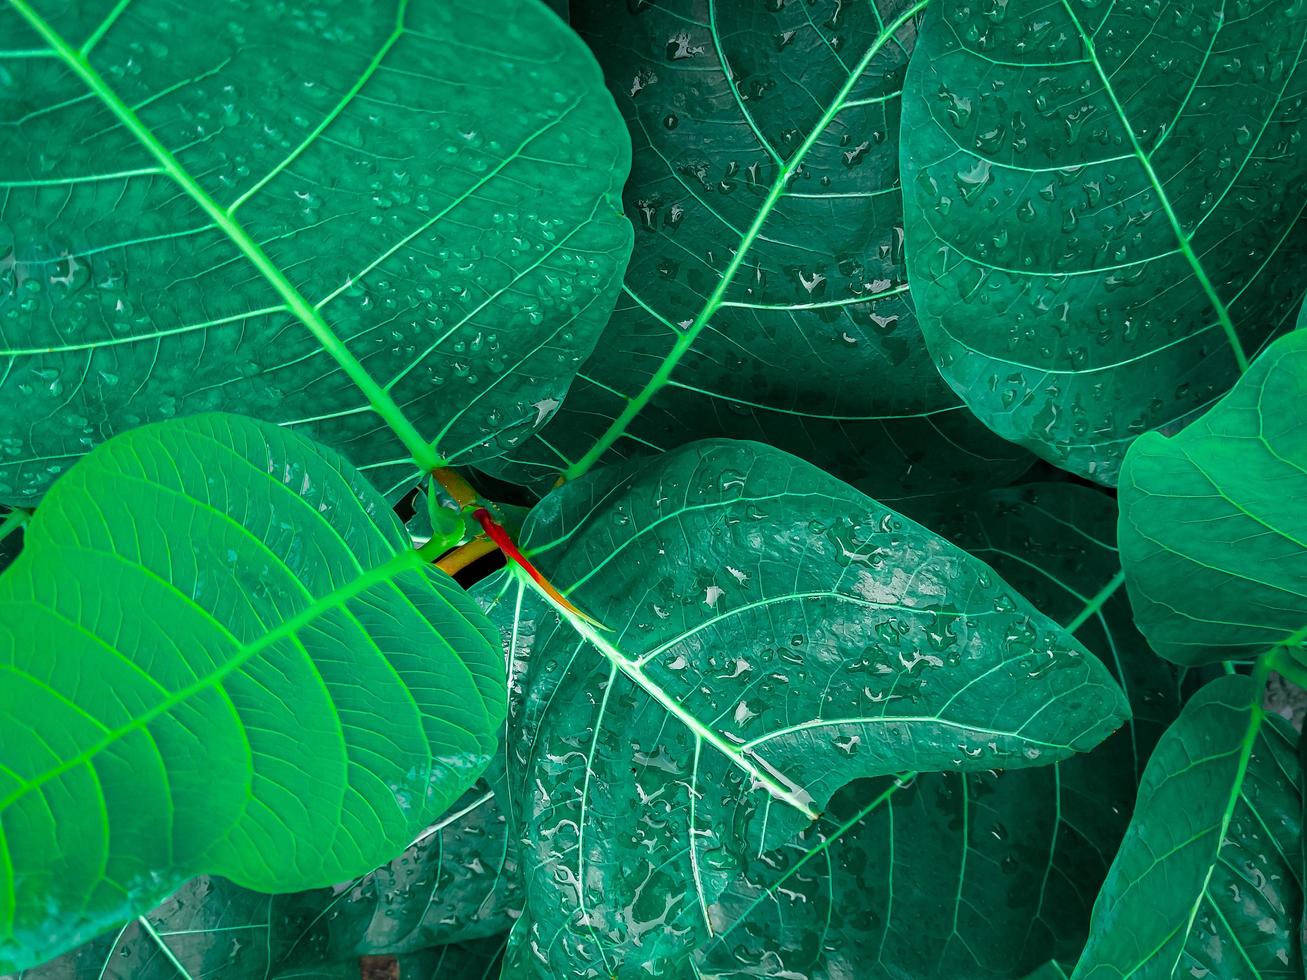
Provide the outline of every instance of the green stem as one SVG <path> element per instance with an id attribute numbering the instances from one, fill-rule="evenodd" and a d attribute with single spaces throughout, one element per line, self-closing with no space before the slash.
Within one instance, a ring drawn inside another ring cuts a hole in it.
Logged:
<path id="1" fill-rule="evenodd" d="M 1090 599 L 1079 614 L 1063 628 L 1069 633 L 1075 633 L 1089 618 L 1097 613 L 1106 602 L 1121 586 L 1124 582 L 1124 570 L 1115 574 L 1102 589 Z"/>
<path id="2" fill-rule="evenodd" d="M 1267 653 L 1267 661 L 1271 669 L 1287 679 L 1300 688 L 1307 689 L 1307 668 L 1302 665 L 1290 654 L 1284 646 L 1277 646 Z"/>
<path id="3" fill-rule="evenodd" d="M 235 245 L 277 292 L 288 309 L 310 330 L 321 345 L 362 392 L 376 412 L 400 440 L 421 470 L 428 472 L 446 464 L 405 415 L 386 389 L 378 383 L 325 321 L 322 315 L 287 278 L 232 214 L 218 204 L 90 64 L 86 56 L 70 44 L 24 0 L 8 0 L 13 8 L 27 21 L 57 55 L 152 156 L 165 171 Z"/>
<path id="4" fill-rule="evenodd" d="M 562 478 L 570 481 L 584 474 L 606 453 L 657 393 L 668 383 L 674 370 L 723 303 L 726 293 L 773 208 L 784 194 L 806 155 L 817 142 L 833 120 L 844 108 L 850 94 L 873 59 L 901 27 L 926 8 L 930 0 L 918 0 L 882 31 L 864 54 L 846 81 L 802 143 L 778 173 L 767 195 L 713 291 L 691 325 L 677 337 L 670 353 L 641 391 L 628 400 L 624 409 L 586 453 L 563 471 Z"/>
<path id="5" fill-rule="evenodd" d="M 22 528 L 31 519 L 31 513 L 25 510 L 16 508 L 4 516 L 0 523 L 0 541 Z"/>

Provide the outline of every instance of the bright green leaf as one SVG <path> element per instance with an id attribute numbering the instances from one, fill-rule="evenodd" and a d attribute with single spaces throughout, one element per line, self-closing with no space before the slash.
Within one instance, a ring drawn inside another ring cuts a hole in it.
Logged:
<path id="1" fill-rule="evenodd" d="M 474 461 L 497 455 L 540 426 L 563 396 L 611 310 L 632 237 L 617 197 L 629 165 L 628 139 L 592 58 L 571 31 L 535 0 L 394 0 L 372 4 L 324 0 L 308 11 L 277 4 L 168 4 L 160 0 L 70 6 L 52 0 L 14 0 L 0 8 L 1 46 L 19 54 L 0 58 L 0 257 L 0 308 L 7 307 L 0 336 L 0 501 L 36 497 L 81 454 L 107 437 L 146 422 L 221 408 L 295 426 L 339 449 L 365 469 L 388 467 L 387 483 L 413 472 L 410 456 Z"/>
<path id="2" fill-rule="evenodd" d="M 1302 110 L 1307 22 L 1293 2 L 1231 8 L 1215 0 L 1161 6 L 1141 0 L 1015 0 L 998 8 L 956 0 L 941 0 L 927 15 L 905 85 L 903 158 L 907 256 L 925 338 L 944 376 L 977 415 L 997 433 L 1074 472 L 1114 485 L 1126 446 L 1146 429 L 1175 429 L 1196 416 L 1231 385 L 1259 349 L 1292 325 L 1305 285 L 1307 226 L 1297 222 L 1307 200 L 1307 119 Z"/>
<path id="3" fill-rule="evenodd" d="M 722 441 L 697 443 L 638 465 L 605 469 L 551 493 L 530 515 L 523 533 L 531 556 L 572 601 L 609 628 L 601 632 L 552 612 L 508 574 L 481 587 L 501 594 L 490 613 L 509 641 L 511 690 L 522 696 L 509 721 L 509 788 L 532 846 L 523 856 L 529 926 L 519 925 L 515 941 L 542 976 L 627 974 L 641 964 L 676 975 L 688 953 L 721 927 L 717 898 L 747 864 L 799 832 L 841 786 L 854 779 L 906 769 L 975 771 L 1048 764 L 1093 747 L 1122 722 L 1127 705 L 1104 666 L 978 560 L 820 471 L 767 446 Z"/>
<path id="4" fill-rule="evenodd" d="M 801 976 L 811 978 L 1016 978 L 1053 957 L 1074 962 L 1087 937 L 1092 901 L 1128 824 L 1139 774 L 1155 741 L 1180 710 L 1176 669 L 1152 656 L 1132 624 L 1113 541 L 1116 509 L 1107 494 L 1062 482 L 997 491 L 936 519 L 934 528 L 990 565 L 1045 613 L 1073 631 L 1122 683 L 1135 717 L 1094 751 L 1049 766 L 1000 772 L 923 773 L 897 787 L 892 779 L 857 782 L 836 795 L 822 824 L 754 863 L 721 901 L 718 917 L 729 922 L 705 948 L 697 963 L 703 976 Z"/>
<path id="5" fill-rule="evenodd" d="M 1140 627 L 1157 653 L 1181 664 L 1203 664 L 1229 658 L 1251 658 L 1281 642 L 1294 651 L 1307 632 L 1307 436 L 1300 409 L 1307 399 L 1307 334 L 1297 332 L 1277 341 L 1211 411 L 1174 437 L 1151 432 L 1137 440 L 1126 457 L 1120 488 L 1120 535 L 1129 592 Z"/>
<path id="6" fill-rule="evenodd" d="M 1255 678 L 1233 675 L 1213 681 L 1192 698 L 1177 721 L 1158 744 L 1141 783 L 1136 813 L 1095 908 L 1090 941 L 1074 973 L 1075 980 L 1217 977 L 1302 978 L 1304 968 L 1299 934 L 1303 902 L 1301 851 L 1302 780 L 1294 749 L 1294 734 L 1280 718 L 1264 715 L 1256 703 L 1262 688 Z"/>
<path id="7" fill-rule="evenodd" d="M 0 965 L 24 966 L 49 958 L 154 905 L 194 874 L 213 872 L 260 891 L 285 891 L 339 882 L 391 858 L 467 788 L 487 763 L 504 710 L 502 662 L 488 623 L 458 586 L 417 554 L 382 498 L 339 457 L 286 430 L 234 416 L 206 415 L 136 429 L 102 445 L 55 485 L 28 527 L 23 552 L 0 579 L 0 899 Z"/>
<path id="8" fill-rule="evenodd" d="M 498 474 L 547 489 L 561 470 L 574 477 L 602 457 L 607 461 L 674 448 L 699 438 L 724 436 L 764 441 L 802 456 L 883 501 L 930 495 L 983 481 L 992 486 L 1018 475 L 1030 457 L 984 430 L 941 379 L 926 350 L 907 291 L 898 172 L 899 92 L 915 32 L 911 22 L 890 31 L 906 4 L 824 0 L 775 4 L 765 13 L 754 3 L 637 3 L 585 0 L 573 4 L 573 23 L 595 51 L 635 143 L 632 175 L 624 195 L 627 214 L 636 226 L 636 247 L 617 309 L 555 419 L 540 435 L 489 466 Z"/>

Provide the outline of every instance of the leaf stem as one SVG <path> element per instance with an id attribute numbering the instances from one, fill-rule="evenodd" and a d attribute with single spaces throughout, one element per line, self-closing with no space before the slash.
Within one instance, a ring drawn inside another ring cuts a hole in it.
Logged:
<path id="1" fill-rule="evenodd" d="M 387 390 L 377 382 L 326 322 L 321 313 L 297 289 L 232 214 L 220 206 L 90 64 L 85 54 L 75 48 L 24 0 L 8 0 L 13 7 L 141 145 L 154 157 L 161 167 L 233 243 L 279 295 L 289 310 L 305 325 L 367 399 L 375 412 L 391 429 L 421 469 L 427 473 L 445 465 L 444 461 L 406 416 Z"/>
<path id="2" fill-rule="evenodd" d="M 4 516 L 0 523 L 0 541 L 19 530 L 28 523 L 32 516 L 29 511 L 19 508 L 15 508 Z"/>
<path id="3" fill-rule="evenodd" d="M 498 545 L 487 537 L 478 537 L 461 546 L 434 563 L 452 577 L 486 555 L 498 550 Z"/>
<path id="4" fill-rule="evenodd" d="M 636 662 L 625 655 L 565 601 L 561 602 L 519 565 L 510 565 L 519 579 L 549 603 L 582 638 L 586 640 L 635 685 L 685 726 L 695 737 L 708 743 L 777 799 L 796 809 L 810 820 L 818 820 L 822 814 L 814 808 L 812 798 L 799 788 L 786 786 L 764 768 L 753 761 L 748 754 L 705 725 L 650 678 Z"/>
<path id="5" fill-rule="evenodd" d="M 670 352 L 641 391 L 629 399 L 623 410 L 585 454 L 563 471 L 562 480 L 573 480 L 584 474 L 608 451 L 651 400 L 669 381 L 674 370 L 723 303 L 726 293 L 774 207 L 784 194 L 806 155 L 845 106 L 849 96 L 874 58 L 901 27 L 926 8 L 930 0 L 918 0 L 880 33 L 850 73 L 844 84 L 801 144 L 781 168 L 758 211 L 705 304 L 689 327 L 679 334 Z"/>
<path id="6" fill-rule="evenodd" d="M 1080 613 L 1063 628 L 1069 633 L 1074 633 L 1092 616 L 1097 613 L 1108 600 L 1121 586 L 1124 582 L 1124 569 L 1112 577 L 1104 587 L 1088 601 Z"/>

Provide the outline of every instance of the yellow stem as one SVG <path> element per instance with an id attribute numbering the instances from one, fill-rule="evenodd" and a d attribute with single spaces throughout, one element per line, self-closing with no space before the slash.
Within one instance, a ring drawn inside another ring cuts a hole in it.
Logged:
<path id="1" fill-rule="evenodd" d="M 440 568 L 451 576 L 464 569 L 486 555 L 498 550 L 498 546 L 488 538 L 479 537 L 459 547 L 435 563 Z"/>

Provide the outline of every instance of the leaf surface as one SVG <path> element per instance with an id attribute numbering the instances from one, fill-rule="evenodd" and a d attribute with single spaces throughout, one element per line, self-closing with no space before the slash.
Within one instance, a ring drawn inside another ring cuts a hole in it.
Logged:
<path id="1" fill-rule="evenodd" d="M 516 839 L 509 835 L 508 817 L 498 798 L 485 782 L 479 782 L 398 857 L 354 880 L 331 887 L 276 897 L 278 915 L 296 922 L 294 945 L 316 951 L 324 960 L 337 961 L 368 955 L 412 953 L 435 946 L 480 939 L 508 931 L 523 903 Z"/>
<path id="2" fill-rule="evenodd" d="M 224 4 L 190 4 L 180 11 L 159 0 L 69 6 L 47 0 L 15 0 L 0 10 L 0 36 L 14 53 L 0 57 L 0 93 L 6 137 L 0 145 L 0 342 L 0 501 L 36 497 L 81 454 L 110 435 L 152 421 L 222 408 L 296 427 L 393 480 L 412 472 L 413 447 L 435 442 L 435 455 L 465 463 L 494 456 L 539 426 L 559 401 L 609 315 L 632 234 L 616 199 L 629 166 L 629 144 L 596 66 L 570 30 L 535 0 L 394 0 L 365 5 L 329 0 L 304 13 L 274 4 L 252 4 L 235 16 Z"/>
<path id="3" fill-rule="evenodd" d="M 1294 733 L 1282 719 L 1264 715 L 1256 702 L 1262 686 L 1251 677 L 1230 675 L 1209 683 L 1187 703 L 1182 714 L 1158 745 L 1141 784 L 1136 813 L 1096 905 L 1089 943 L 1073 975 L 1075 979 L 1224 977 L 1301 978 L 1303 966 L 1300 932 L 1303 901 L 1301 850 L 1302 782 L 1294 748 Z"/>
<path id="4" fill-rule="evenodd" d="M 923 331 L 943 375 L 977 415 L 996 432 L 1071 471 L 1113 485 L 1129 441 L 1146 430 L 1179 428 L 1222 395 L 1257 352 L 1292 324 L 1305 284 L 1307 228 L 1299 219 L 1307 199 L 1307 157 L 1297 149 L 1307 130 L 1303 109 L 1305 21 L 1287 1 L 1231 6 L 1209 0 L 1176 3 L 1016 0 L 996 14 L 985 6 L 946 0 L 928 13 L 906 81 L 903 119 L 906 250 Z"/>
<path id="5" fill-rule="evenodd" d="M 1052 957 L 1073 962 L 1083 947 L 1094 897 L 1129 821 L 1137 780 L 1153 744 L 1180 710 L 1177 670 L 1153 656 L 1131 622 L 1114 544 L 1115 508 L 1109 496 L 1085 487 L 1060 482 L 996 491 L 936 517 L 933 528 L 992 567 L 1036 606 L 1075 634 L 1119 680 L 1131 704 L 1134 718 L 1095 749 L 1049 766 L 992 772 L 921 773 L 897 783 L 893 778 L 855 782 L 835 796 L 823 821 L 792 842 L 751 862 L 720 902 L 718 916 L 725 924 L 696 960 L 702 976 L 825 978 L 965 977 L 974 980 L 1021 977 Z"/>
<path id="6" fill-rule="evenodd" d="M 0 927 L 0 964 L 19 967 L 42 961 L 152 907 L 195 873 L 214 873 L 260 891 L 287 891 L 339 882 L 389 859 L 466 790 L 490 759 L 504 710 L 502 661 L 488 623 L 453 580 L 424 563 L 382 498 L 341 457 L 281 428 L 233 416 L 211 414 L 138 428 L 102 445 L 56 484 L 28 527 L 23 551 L 0 581 Z"/>
<path id="7" fill-rule="evenodd" d="M 1126 457 L 1120 489 L 1120 534 L 1129 592 L 1140 627 L 1157 653 L 1180 664 L 1197 664 L 1252 657 L 1280 643 L 1295 655 L 1307 629 L 1307 439 L 1307 427 L 1298 408 L 1307 398 L 1307 334 L 1296 332 L 1274 343 L 1225 397 L 1198 421 L 1170 439 L 1154 432 L 1139 438 Z"/>
<path id="8" fill-rule="evenodd" d="M 706 436 L 757 439 L 795 453 L 884 501 L 929 495 L 982 481 L 1003 482 L 1019 473 L 1030 457 L 992 436 L 964 410 L 929 359 L 907 291 L 898 172 L 899 92 L 916 31 L 911 21 L 894 28 L 911 4 L 897 0 L 851 4 L 838 0 L 766 5 L 693 0 L 654 4 L 587 0 L 573 4 L 573 23 L 596 52 L 634 143 L 632 174 L 624 195 L 626 213 L 636 228 L 636 248 L 613 316 L 554 421 L 530 441 L 489 465 L 498 475 L 547 488 L 561 471 L 574 478 L 594 463 L 663 451 Z"/>
<path id="9" fill-rule="evenodd" d="M 648 963 L 676 974 L 691 951 L 719 929 L 717 899 L 746 863 L 787 841 L 851 779 L 909 769 L 981 770 L 1048 764 L 1099 743 L 1126 715 L 1125 699 L 1103 666 L 977 559 L 807 464 L 764 445 L 721 441 L 697 443 L 644 463 L 604 469 L 554 492 L 531 513 L 523 533 L 530 555 L 569 599 L 610 628 L 600 633 L 545 609 L 508 574 L 482 588 L 502 590 L 491 615 L 508 639 L 514 707 L 508 739 L 511 805 L 523 815 L 528 914 L 515 933 L 517 962 L 541 975 L 624 976 Z"/>

